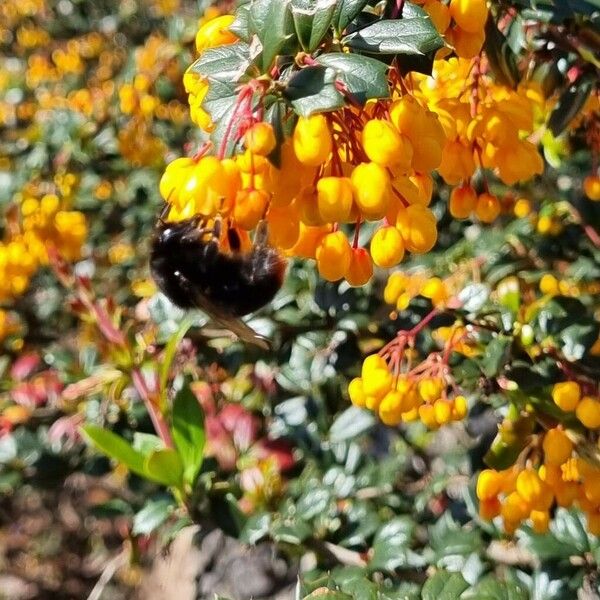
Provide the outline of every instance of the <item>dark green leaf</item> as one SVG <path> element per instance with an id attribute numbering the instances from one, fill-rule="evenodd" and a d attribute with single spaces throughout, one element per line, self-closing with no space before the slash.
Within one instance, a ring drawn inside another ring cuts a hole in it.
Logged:
<path id="1" fill-rule="evenodd" d="M 500 335 L 491 340 L 487 346 L 481 361 L 481 367 L 484 374 L 489 378 L 498 377 L 501 373 L 504 366 L 507 362 L 509 358 L 509 353 L 512 342 L 512 338 Z"/>
<path id="2" fill-rule="evenodd" d="M 375 536 L 373 543 L 373 554 L 368 566 L 373 570 L 378 570 L 393 571 L 399 567 L 404 567 L 412 565 L 419 560 L 410 549 L 410 544 L 415 526 L 413 521 L 408 517 L 397 517 L 386 524 L 379 530 Z"/>
<path id="3" fill-rule="evenodd" d="M 473 587 L 468 590 L 461 596 L 461 600 L 528 600 L 529 596 L 525 588 L 510 582 L 501 581 L 497 578 L 492 576 L 487 576 Z"/>
<path id="4" fill-rule="evenodd" d="M 508 43 L 505 37 L 499 29 L 493 19 L 489 18 L 486 24 L 485 51 L 497 81 L 502 84 L 514 88 L 520 82 L 520 74 L 517 65 L 517 60 L 515 55 Z"/>
<path id="5" fill-rule="evenodd" d="M 548 120 L 548 125 L 554 136 L 558 136 L 578 114 L 585 104 L 594 86 L 594 82 L 589 78 L 585 78 L 577 81 L 562 93 Z"/>
<path id="6" fill-rule="evenodd" d="M 369 0 L 338 0 L 333 17 L 333 21 L 336 32 L 340 35 L 348 25 L 363 9 L 367 4 Z"/>
<path id="7" fill-rule="evenodd" d="M 354 50 L 378 54 L 394 54 L 425 55 L 440 49 L 444 44 L 443 40 L 433 25 L 428 15 L 420 9 L 414 15 L 398 20 L 381 20 L 347 36 L 342 42 Z"/>
<path id="8" fill-rule="evenodd" d="M 335 9 L 336 0 L 291 0 L 291 8 L 295 29 L 301 45 L 304 51 L 310 53 L 315 50 L 331 26 L 333 14 Z"/>
<path id="9" fill-rule="evenodd" d="M 334 70 L 320 66 L 313 66 L 303 68 L 291 77 L 285 90 L 285 94 L 298 114 L 305 116 L 318 112 L 332 111 L 344 106 L 345 102 L 343 95 L 336 89 L 335 84 L 336 74 Z"/>
<path id="10" fill-rule="evenodd" d="M 129 515 L 133 512 L 130 504 L 119 498 L 115 498 L 103 503 L 94 505 L 90 507 L 90 514 L 99 519 L 114 519 L 121 516 Z"/>
<path id="11" fill-rule="evenodd" d="M 327 53 L 318 57 L 317 62 L 335 70 L 336 78 L 345 84 L 348 91 L 359 103 L 364 104 L 368 99 L 377 98 L 387 98 L 389 94 L 389 87 L 387 79 L 387 66 L 380 61 L 368 57 L 343 53 Z"/>
<path id="12" fill-rule="evenodd" d="M 254 545 L 260 541 L 268 535 L 271 522 L 271 515 L 268 513 L 260 513 L 252 515 L 248 518 L 240 534 L 240 540 L 248 544 Z"/>
<path id="13" fill-rule="evenodd" d="M 249 29 L 256 34 L 262 45 L 262 71 L 267 73 L 276 57 L 295 38 L 294 25 L 290 8 L 290 0 L 255 0 L 250 4 L 249 17 Z"/>
<path id="14" fill-rule="evenodd" d="M 143 509 L 138 512 L 134 517 L 132 531 L 133 535 L 146 535 L 150 534 L 166 521 L 170 514 L 173 508 L 173 503 L 171 499 L 163 499 L 147 502 Z"/>
<path id="15" fill-rule="evenodd" d="M 186 484 L 193 486 L 202 464 L 205 441 L 204 417 L 197 398 L 186 384 L 182 389 L 178 391 L 174 399 L 172 415 L 172 435 L 175 446 L 183 463 L 184 470 L 183 477 Z"/>
<path id="16" fill-rule="evenodd" d="M 439 571 L 429 579 L 424 585 L 422 591 L 422 600 L 458 600 L 462 594 L 469 586 L 460 573 L 453 573 L 446 571 Z"/>

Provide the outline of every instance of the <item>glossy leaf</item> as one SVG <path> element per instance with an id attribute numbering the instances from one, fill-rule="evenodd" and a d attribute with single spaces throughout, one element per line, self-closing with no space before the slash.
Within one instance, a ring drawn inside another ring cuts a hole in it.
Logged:
<path id="1" fill-rule="evenodd" d="M 183 464 L 184 469 L 183 478 L 185 483 L 192 487 L 202 465 L 205 442 L 204 417 L 198 399 L 186 384 L 176 395 L 173 403 L 172 420 L 172 435 L 175 446 Z"/>
<path id="2" fill-rule="evenodd" d="M 108 457 L 116 460 L 124 465 L 131 471 L 141 476 L 147 476 L 147 472 L 144 464 L 146 457 L 142 452 L 135 450 L 131 444 L 121 437 L 111 431 L 92 424 L 86 424 L 81 429 L 84 435 L 94 446 Z"/>
<path id="3" fill-rule="evenodd" d="M 422 600 L 457 600 L 462 597 L 463 592 L 470 586 L 465 580 L 460 573 L 453 573 L 446 571 L 439 571 L 427 580 L 422 589 Z"/>
<path id="4" fill-rule="evenodd" d="M 569 124 L 577 115 L 584 106 L 594 87 L 594 82 L 588 78 L 580 80 L 570 86 L 563 92 L 553 110 L 548 120 L 548 126 L 555 137 L 564 131 Z"/>
<path id="5" fill-rule="evenodd" d="M 152 452 L 144 461 L 144 470 L 147 476 L 167 486 L 180 487 L 182 483 L 183 469 L 183 465 L 181 459 L 176 451 L 170 448 L 166 448 Z"/>
<path id="6" fill-rule="evenodd" d="M 298 114 L 302 116 L 308 116 L 314 113 L 332 111 L 345 105 L 344 96 L 335 88 L 336 73 L 333 69 L 320 66 L 312 66 L 304 68 L 291 77 L 286 87 L 285 94 Z"/>
<path id="7" fill-rule="evenodd" d="M 337 0 L 335 11 L 333 18 L 334 25 L 338 35 L 342 33 L 350 23 L 363 9 L 368 4 L 368 0 Z"/>
<path id="8" fill-rule="evenodd" d="M 389 87 L 387 79 L 387 66 L 380 61 L 366 57 L 353 54 L 337 53 L 326 53 L 317 58 L 318 63 L 335 71 L 336 79 L 342 82 L 354 99 L 363 105 L 368 99 L 385 98 L 389 96 Z"/>
<path id="9" fill-rule="evenodd" d="M 295 28 L 300 44 L 305 52 L 313 52 L 318 46 L 332 24 L 332 20 L 336 4 L 336 0 L 291 0 L 291 10 Z"/>
<path id="10" fill-rule="evenodd" d="M 380 20 L 348 36 L 342 41 L 356 51 L 377 54 L 393 54 L 426 55 L 440 49 L 444 44 L 443 40 L 433 25 L 428 15 L 421 9 L 415 8 L 415 12 L 405 18 L 397 20 Z"/>
<path id="11" fill-rule="evenodd" d="M 282 51 L 284 47 L 296 38 L 291 11 L 291 0 L 255 0 L 250 4 L 249 13 L 249 30 L 255 34 L 262 44 L 262 72 L 267 72 L 278 54 Z"/>
<path id="12" fill-rule="evenodd" d="M 133 520 L 132 535 L 148 535 L 152 533 L 166 521 L 170 515 L 173 508 L 173 501 L 169 499 L 161 499 L 159 500 L 151 500 L 147 502 L 143 509 L 136 513 Z"/>

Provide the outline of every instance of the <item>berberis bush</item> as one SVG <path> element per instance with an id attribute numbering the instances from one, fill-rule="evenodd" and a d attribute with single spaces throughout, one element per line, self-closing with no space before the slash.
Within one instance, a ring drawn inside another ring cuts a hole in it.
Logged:
<path id="1" fill-rule="evenodd" d="M 128 557 L 117 569 L 121 586 L 136 586 L 153 551 L 195 523 L 211 523 L 246 544 L 273 543 L 299 577 L 296 598 L 573 598 L 599 595 L 600 527 L 600 137 L 598 8 L 592 0 L 577 3 L 467 0 L 259 0 L 189 4 L 180 1 L 112 2 L 29 0 L 1 5 L 0 196 L 5 217 L 0 244 L 0 338 L 4 349 L 0 373 L 0 489 L 8 504 L 49 477 L 57 490 L 79 473 L 106 486 L 86 510 L 96 515 L 81 552 L 94 554 L 101 547 Z M 98 533 L 106 519 L 119 520 L 117 549 Z M 272 302 L 260 279 L 269 275 L 281 287 Z M 249 297 L 261 310 L 247 317 Z"/>

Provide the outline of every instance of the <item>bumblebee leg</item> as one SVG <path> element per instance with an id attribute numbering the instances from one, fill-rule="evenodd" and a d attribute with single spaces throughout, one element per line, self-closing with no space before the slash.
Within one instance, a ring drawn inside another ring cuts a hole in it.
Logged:
<path id="1" fill-rule="evenodd" d="M 238 233 L 236 229 L 230 227 L 227 231 L 227 235 L 229 246 L 232 252 L 236 254 L 239 254 L 241 250 L 241 241 Z"/>
<path id="2" fill-rule="evenodd" d="M 206 224 L 206 218 L 202 216 L 197 216 L 190 220 L 187 227 L 186 232 L 182 237 L 182 240 L 188 242 L 200 242 L 203 236 L 207 234 L 213 234 L 213 228 L 204 226 L 198 229 L 198 227 L 201 223 L 204 225 Z"/>
<path id="3" fill-rule="evenodd" d="M 268 224 L 265 218 L 262 218 L 258 224 L 256 230 L 254 237 L 254 245 L 256 246 L 263 247 L 268 245 Z"/>
<path id="4" fill-rule="evenodd" d="M 212 233 L 213 235 L 216 239 L 220 239 L 221 235 L 222 227 L 222 220 L 220 216 L 216 216 L 218 217 L 215 217 L 214 222 L 212 229 Z"/>
<path id="5" fill-rule="evenodd" d="M 218 255 L 220 250 L 219 247 L 219 243 L 217 238 L 216 238 L 206 243 L 203 247 L 202 253 L 203 257 L 203 261 L 208 262 L 213 262 Z"/>
<path id="6" fill-rule="evenodd" d="M 168 217 L 171 207 L 169 203 L 165 201 L 162 209 L 159 216 L 159 221 L 163 223 Z"/>

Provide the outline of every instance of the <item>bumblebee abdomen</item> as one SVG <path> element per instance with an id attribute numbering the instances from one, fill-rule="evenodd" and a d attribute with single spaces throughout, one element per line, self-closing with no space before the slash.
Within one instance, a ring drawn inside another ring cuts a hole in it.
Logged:
<path id="1" fill-rule="evenodd" d="M 214 238 L 204 239 L 196 230 L 196 224 L 192 219 L 176 223 L 161 224 L 153 241 L 150 262 L 151 273 L 161 291 L 176 305 L 185 309 L 198 308 L 206 310 L 211 308 L 220 313 L 234 317 L 240 317 L 256 311 L 270 302 L 282 285 L 286 266 L 285 261 L 273 247 L 260 244 L 253 246 L 249 252 L 222 252 Z"/>
<path id="2" fill-rule="evenodd" d="M 249 253 L 242 255 L 221 255 L 215 263 L 215 274 L 205 292 L 210 301 L 235 316 L 240 317 L 256 311 L 270 302 L 281 287 L 285 272 L 285 262 L 275 249 L 267 247 L 255 248 Z"/>

